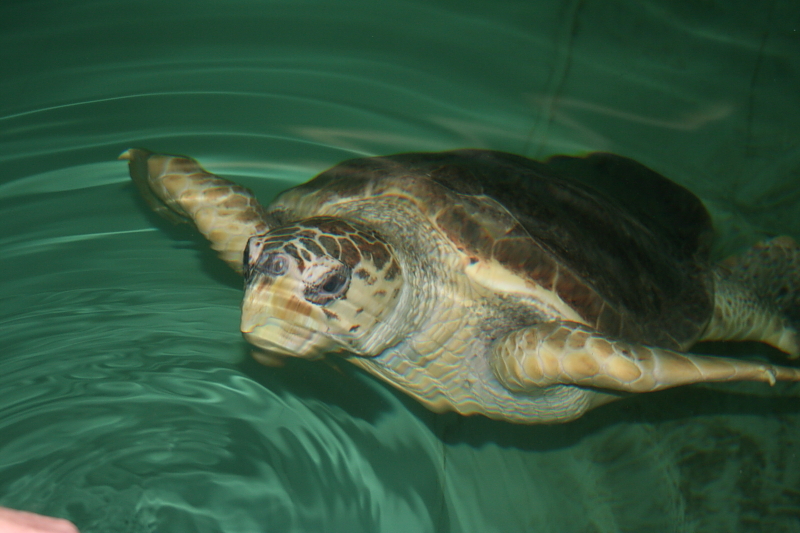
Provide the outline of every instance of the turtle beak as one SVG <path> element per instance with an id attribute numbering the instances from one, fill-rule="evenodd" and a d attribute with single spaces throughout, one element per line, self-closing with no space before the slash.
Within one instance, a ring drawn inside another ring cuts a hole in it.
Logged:
<path id="1" fill-rule="evenodd" d="M 302 283 L 289 275 L 273 277 L 259 274 L 247 284 L 243 300 L 240 329 L 247 341 L 260 349 L 281 355 L 313 359 L 319 357 L 332 346 L 332 341 L 327 337 L 319 333 L 317 322 L 314 316 L 320 312 L 302 298 Z"/>

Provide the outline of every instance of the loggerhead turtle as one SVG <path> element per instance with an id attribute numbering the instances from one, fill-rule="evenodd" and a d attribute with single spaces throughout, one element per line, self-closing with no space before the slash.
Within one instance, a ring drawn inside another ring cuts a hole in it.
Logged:
<path id="1" fill-rule="evenodd" d="M 799 368 L 682 353 L 699 340 L 757 340 L 797 357 L 800 350 L 800 249 L 789 237 L 778 237 L 718 266 L 709 263 L 710 215 L 695 195 L 635 161 L 603 152 L 581 157 L 557 156 L 542 162 L 498 151 L 472 150 L 351 159 L 280 195 L 264 209 L 249 190 L 205 171 L 194 159 L 130 149 L 119 157 L 128 160 L 132 178 L 151 207 L 170 218 L 190 220 L 231 267 L 245 276 L 241 329 L 246 340 L 256 347 L 255 357 L 266 364 L 274 354 L 314 359 L 327 352 L 336 352 L 438 412 L 450 410 L 519 423 L 565 422 L 629 392 L 647 392 L 696 382 L 800 380 Z"/>

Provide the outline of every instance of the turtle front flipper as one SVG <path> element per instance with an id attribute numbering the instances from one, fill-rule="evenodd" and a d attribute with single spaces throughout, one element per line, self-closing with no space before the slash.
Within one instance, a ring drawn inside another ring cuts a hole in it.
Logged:
<path id="1" fill-rule="evenodd" d="M 268 231 L 264 211 L 250 190 L 206 171 L 193 159 L 181 156 L 157 154 L 141 149 L 129 149 L 120 155 L 119 159 L 129 161 L 130 175 L 143 197 L 154 211 L 175 222 L 191 221 L 210 242 L 213 249 L 217 251 L 222 259 L 238 272 L 242 272 L 243 252 L 250 236 Z"/>
<path id="2" fill-rule="evenodd" d="M 711 357 L 688 354 L 612 339 L 579 323 L 563 321 L 553 321 L 515 331 L 496 341 L 492 358 L 493 373 L 505 387 L 516 392 L 531 392 L 537 389 L 559 384 L 584 386 L 626 392 L 649 392 L 692 383 L 735 381 L 761 381 L 773 384 L 778 380 L 800 381 L 800 369 L 791 368 L 720 357 Z"/>

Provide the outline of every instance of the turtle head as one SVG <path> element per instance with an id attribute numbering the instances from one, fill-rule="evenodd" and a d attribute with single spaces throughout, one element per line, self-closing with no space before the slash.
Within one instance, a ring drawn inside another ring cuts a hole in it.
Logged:
<path id="1" fill-rule="evenodd" d="M 344 350 L 361 356 L 372 356 L 382 352 L 390 335 L 384 320 L 396 310 L 400 297 L 403 280 L 400 266 L 391 247 L 375 232 L 359 224 L 330 217 L 315 217 L 274 229 L 263 235 L 249 238 L 244 257 L 245 292 L 242 307 L 241 331 L 248 342 L 266 351 L 287 356 L 314 358 L 328 351 Z"/>

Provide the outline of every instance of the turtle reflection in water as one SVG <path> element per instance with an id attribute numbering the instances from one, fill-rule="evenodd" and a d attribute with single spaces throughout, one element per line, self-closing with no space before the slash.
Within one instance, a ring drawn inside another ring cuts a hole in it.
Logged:
<path id="1" fill-rule="evenodd" d="M 765 342 L 795 357 L 800 351 L 800 248 L 788 237 L 777 237 L 719 265 L 710 264 L 711 219 L 695 195 L 642 165 L 624 157 L 602 153 L 581 157 L 558 156 L 543 162 L 497 151 L 475 150 L 407 154 L 349 160 L 278 196 L 268 207 L 262 207 L 249 190 L 205 171 L 193 159 L 132 149 L 122 154 L 141 193 L 155 210 L 171 218 L 191 221 L 231 267 L 245 276 L 241 330 L 264 363 L 276 354 L 312 359 L 334 351 L 438 412 L 450 410 L 519 423 L 565 422 L 623 395 L 700 382 L 800 380 L 800 368 L 684 353 L 700 340 L 752 340 Z"/>

